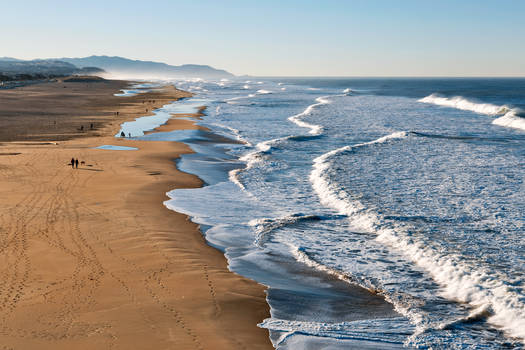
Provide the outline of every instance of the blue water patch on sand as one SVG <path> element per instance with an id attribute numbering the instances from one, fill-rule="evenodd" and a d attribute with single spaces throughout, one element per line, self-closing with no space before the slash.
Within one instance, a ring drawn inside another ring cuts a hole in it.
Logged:
<path id="1" fill-rule="evenodd" d="M 188 99 L 180 100 L 178 102 L 165 105 L 161 108 L 157 109 L 153 111 L 154 115 L 150 116 L 146 116 L 138 118 L 133 121 L 123 123 L 120 130 L 115 136 L 119 138 L 122 132 L 127 136 L 136 137 L 144 136 L 144 132 L 153 130 L 158 127 L 166 123 L 172 116 L 172 114 L 185 114 L 196 113 L 200 107 L 206 104 L 207 100 L 195 98 Z"/>
<path id="2" fill-rule="evenodd" d="M 127 151 L 138 150 L 138 148 L 132 147 L 123 146 L 107 145 L 104 145 L 96 147 L 96 149 L 110 150 Z"/>
<path id="3" fill-rule="evenodd" d="M 141 93 L 147 92 L 146 90 L 140 91 L 141 90 L 129 89 L 120 89 L 121 92 L 119 93 L 114 94 L 114 96 L 121 97 L 133 96 L 138 94 Z"/>
<path id="4" fill-rule="evenodd" d="M 149 92 L 150 92 L 152 88 L 157 88 L 161 86 L 161 84 L 159 83 L 139 83 L 141 84 L 136 84 L 132 85 L 129 89 L 121 89 L 119 93 L 114 94 L 114 96 L 121 97 L 125 97 L 134 96 L 138 94 Z"/>
<path id="5" fill-rule="evenodd" d="M 181 130 L 176 130 L 165 132 L 157 132 L 137 137 L 138 140 L 147 141 L 167 141 L 182 142 L 186 142 L 194 140 L 205 140 L 205 133 L 199 130 L 189 129 L 183 129 Z"/>

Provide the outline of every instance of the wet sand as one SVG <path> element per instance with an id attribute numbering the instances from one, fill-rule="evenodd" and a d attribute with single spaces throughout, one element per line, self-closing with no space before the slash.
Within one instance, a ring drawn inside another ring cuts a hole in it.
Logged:
<path id="1" fill-rule="evenodd" d="M 269 315 L 263 286 L 228 271 L 224 254 L 207 245 L 197 227 L 186 216 L 169 210 L 162 205 L 168 190 L 201 186 L 201 182 L 197 177 L 177 171 L 173 158 L 191 151 L 186 145 L 174 142 L 142 141 L 113 138 L 121 122 L 145 115 L 146 111 L 189 94 L 170 88 L 131 97 L 113 97 L 113 93 L 126 86 L 127 82 L 112 81 L 87 83 L 53 83 L 33 85 L 18 89 L 0 91 L 0 277 L 0 345 L 8 349 L 271 349 L 268 332 L 255 326 Z M 93 149 L 106 144 L 139 148 L 135 151 L 116 151 Z M 162 129 L 193 127 L 187 121 L 174 119 Z M 68 164 L 72 156 L 86 163 L 73 170 Z M 77 125 L 88 125 L 95 123 L 95 129 L 79 131 Z"/>

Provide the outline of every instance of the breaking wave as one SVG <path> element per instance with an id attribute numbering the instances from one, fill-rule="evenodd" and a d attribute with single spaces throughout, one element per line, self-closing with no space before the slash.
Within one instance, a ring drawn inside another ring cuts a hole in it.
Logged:
<path id="1" fill-rule="evenodd" d="M 288 119 L 293 122 L 297 125 L 301 127 L 308 128 L 310 129 L 309 133 L 313 135 L 319 135 L 324 131 L 322 126 L 309 123 L 302 120 L 302 118 L 311 114 L 317 107 L 331 103 L 331 101 L 327 99 L 328 95 L 323 97 L 316 98 L 316 103 L 309 106 L 302 112 L 296 115 L 289 117 Z"/>
<path id="2" fill-rule="evenodd" d="M 507 127 L 523 130 L 525 130 L 525 118 L 520 116 L 521 112 L 518 108 L 511 108 L 505 105 L 501 106 L 487 103 L 480 103 L 471 101 L 461 96 L 451 97 L 444 97 L 437 94 L 432 94 L 419 100 L 419 102 L 454 108 L 462 110 L 466 110 L 481 114 L 493 116 L 500 116 L 500 117 L 492 121 L 492 124 Z"/>
<path id="3" fill-rule="evenodd" d="M 391 247 L 402 253 L 428 272 L 433 279 L 442 287 L 442 293 L 446 298 L 471 305 L 473 312 L 467 320 L 485 316 L 488 322 L 500 327 L 510 335 L 525 340 L 525 298 L 518 288 L 505 281 L 505 277 L 494 271 L 490 271 L 480 266 L 475 266 L 467 262 L 459 255 L 447 253 L 419 239 L 410 232 L 410 227 L 402 224 L 387 225 L 382 216 L 355 199 L 340 186 L 332 177 L 332 159 L 336 156 L 363 148 L 407 138 L 411 133 L 397 132 L 369 142 L 339 148 L 326 153 L 316 158 L 310 176 L 310 181 L 322 204 L 337 210 L 341 214 L 346 215 L 356 229 L 376 234 L 378 241 Z M 418 332 L 422 332 L 427 328 L 437 326 L 426 324 L 411 308 L 394 304 L 397 310 L 409 318 L 418 327 Z M 452 325 L 442 325 L 442 327 L 449 327 Z"/>

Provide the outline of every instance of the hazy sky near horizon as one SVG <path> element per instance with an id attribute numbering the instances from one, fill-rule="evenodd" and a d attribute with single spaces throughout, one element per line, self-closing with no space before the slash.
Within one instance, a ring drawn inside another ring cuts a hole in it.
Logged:
<path id="1" fill-rule="evenodd" d="M 206 64 L 238 74 L 281 76 L 525 76 L 525 1 L 517 0 L 435 0 L 326 0 L 322 1 L 290 0 L 242 1 L 238 0 L 168 1 L 101 0 L 67 1 L 28 0 L 15 2 L 2 0 L 2 16 L 0 42 L 0 55 L 26 59 L 60 57 L 81 57 L 96 54 L 159 61 L 177 65 L 188 63 Z"/>

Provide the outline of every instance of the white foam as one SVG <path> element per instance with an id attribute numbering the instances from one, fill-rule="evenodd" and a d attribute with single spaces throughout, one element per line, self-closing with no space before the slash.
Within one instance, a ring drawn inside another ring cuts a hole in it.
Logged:
<path id="1" fill-rule="evenodd" d="M 301 127 L 308 128 L 310 129 L 309 133 L 313 135 L 319 135 L 324 131 L 322 126 L 309 123 L 302 120 L 302 118 L 312 113 L 314 109 L 320 106 L 331 103 L 331 101 L 327 99 L 329 96 L 324 96 L 316 99 L 316 103 L 309 106 L 302 112 L 296 115 L 289 117 L 288 119 L 293 122 L 297 125 Z"/>
<path id="2" fill-rule="evenodd" d="M 256 91 L 258 92 L 256 93 L 261 94 L 272 94 L 272 91 L 261 89 Z"/>
<path id="3" fill-rule="evenodd" d="M 352 93 L 352 90 L 349 88 L 347 88 L 343 90 L 344 95 L 345 94 L 349 94 Z"/>
<path id="4" fill-rule="evenodd" d="M 224 128 L 228 130 L 234 135 L 236 139 L 244 144 L 249 147 L 252 147 L 252 144 L 246 139 L 242 136 L 240 131 L 239 130 L 226 125 L 220 124 L 212 124 L 223 128 Z"/>
<path id="5" fill-rule="evenodd" d="M 264 320 L 259 327 L 279 332 L 277 337 L 272 337 L 273 346 L 277 349 L 317 349 L 318 347 L 308 346 L 308 342 L 303 337 L 315 337 L 335 339 L 334 347 L 328 346 L 323 347 L 323 349 L 343 349 L 346 344 L 348 348 L 357 349 L 399 349 L 402 345 L 403 339 L 397 335 L 406 333 L 407 329 L 406 323 L 401 317 L 378 318 L 351 321 L 337 322 L 320 322 L 289 320 L 272 317 Z M 350 343 L 341 343 L 346 340 L 350 340 Z"/>
<path id="6" fill-rule="evenodd" d="M 289 215 L 277 218 L 263 218 L 250 220 L 248 224 L 254 228 L 255 234 L 255 240 L 254 244 L 259 247 L 262 248 L 272 232 L 283 227 L 297 223 L 302 221 L 315 220 L 320 218 L 315 215 L 291 214 L 293 215 Z"/>
<path id="7" fill-rule="evenodd" d="M 283 138 L 278 138 L 269 140 L 258 143 L 255 147 L 257 150 L 247 153 L 238 159 L 246 163 L 246 167 L 243 169 L 234 169 L 229 172 L 229 180 L 239 186 L 242 190 L 246 189 L 240 180 L 239 174 L 244 171 L 250 169 L 256 164 L 262 161 L 262 155 L 267 152 L 271 149 L 273 144 L 280 142 Z"/>
<path id="8" fill-rule="evenodd" d="M 492 121 L 492 124 L 507 127 L 523 130 L 525 130 L 525 119 L 521 117 L 517 116 L 513 110 L 510 111 L 503 116 L 496 119 Z"/>
<path id="9" fill-rule="evenodd" d="M 436 94 L 432 94 L 417 101 L 421 102 L 454 108 L 464 110 L 472 111 L 480 114 L 491 115 L 500 115 L 506 113 L 510 110 L 507 106 L 499 106 L 487 103 L 480 103 L 472 102 L 468 100 L 463 97 L 459 96 L 449 98 L 447 97 L 442 97 Z"/>
<path id="10" fill-rule="evenodd" d="M 452 97 L 453 98 L 442 97 L 436 94 L 432 94 L 419 100 L 420 102 L 455 108 L 462 110 L 466 110 L 481 114 L 495 116 L 502 115 L 502 116 L 492 121 L 492 124 L 507 127 L 518 129 L 525 130 L 525 119 L 518 116 L 520 110 L 516 108 L 512 109 L 505 105 L 501 106 L 485 103 L 478 103 L 470 101 L 460 96 Z"/>
<path id="11" fill-rule="evenodd" d="M 231 104 L 235 104 L 239 103 L 236 101 L 240 100 L 255 97 L 255 95 L 253 94 L 248 94 L 250 95 L 239 96 L 230 98 L 225 100 L 226 103 Z"/>
<path id="12" fill-rule="evenodd" d="M 238 186 L 240 189 L 245 190 L 247 189 L 245 187 L 240 180 L 239 175 L 241 171 L 242 173 L 242 169 L 238 168 L 239 169 L 233 169 L 229 171 L 228 176 L 229 180 Z"/>
<path id="13" fill-rule="evenodd" d="M 370 142 L 347 146 L 328 152 L 314 160 L 313 169 L 310 175 L 310 180 L 315 191 L 324 205 L 335 209 L 348 217 L 351 223 L 356 229 L 377 234 L 377 240 L 394 248 L 405 255 L 419 266 L 425 269 L 430 275 L 442 288 L 443 297 L 469 304 L 475 309 L 481 307 L 491 310 L 491 316 L 487 318 L 489 322 L 499 327 L 512 336 L 525 340 L 525 306 L 522 295 L 506 283 L 503 276 L 467 262 L 459 256 L 442 251 L 418 240 L 416 236 L 411 234 L 409 228 L 399 225 L 392 227 L 385 227 L 380 215 L 367 208 L 344 191 L 340 189 L 339 185 L 330 178 L 331 160 L 336 155 L 355 149 L 407 137 L 406 131 L 391 134 Z M 418 324 L 422 320 L 405 306 L 393 304 L 397 310 L 411 319 L 421 331 L 429 325 Z"/>
<path id="14" fill-rule="evenodd" d="M 326 273 L 346 282 L 358 285 L 369 290 L 370 292 L 374 293 L 378 292 L 377 288 L 373 284 L 368 281 L 362 280 L 358 281 L 351 276 L 345 274 L 337 270 L 321 264 L 316 261 L 312 259 L 305 253 L 303 248 L 289 245 L 291 253 L 297 261 L 301 262 L 306 265 L 318 270 Z"/>
<path id="15" fill-rule="evenodd" d="M 246 85 L 243 86 L 243 89 L 250 89 L 250 86 L 246 84 Z"/>
<path id="16" fill-rule="evenodd" d="M 263 159 L 263 154 L 271 150 L 271 147 L 294 137 L 292 136 L 287 136 L 285 137 L 277 138 L 261 142 L 256 145 L 256 150 L 248 153 L 239 158 L 240 160 L 246 162 L 246 167 L 243 169 L 234 169 L 229 172 L 229 180 L 238 185 L 241 189 L 245 190 L 246 188 L 241 182 L 239 177 L 240 173 L 253 167 L 257 163 L 261 162 Z M 299 119 L 309 114 L 318 106 L 330 103 L 332 102 L 325 97 L 320 97 L 316 99 L 317 103 L 308 106 L 302 113 L 289 117 L 289 120 L 302 127 L 309 128 L 312 135 L 320 135 L 323 130 L 322 126 L 308 123 Z M 237 97 L 228 100 L 231 104 L 233 99 L 246 98 L 244 97 Z M 252 97 L 256 95 L 248 95 Z"/>

